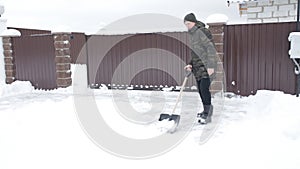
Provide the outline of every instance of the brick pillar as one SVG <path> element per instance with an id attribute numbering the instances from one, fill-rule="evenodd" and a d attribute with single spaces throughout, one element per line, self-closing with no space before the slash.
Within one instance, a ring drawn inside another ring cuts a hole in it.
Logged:
<path id="1" fill-rule="evenodd" d="M 12 42 L 12 38 L 8 36 L 2 38 L 3 44 L 3 49 L 5 65 L 5 72 L 6 78 L 5 80 L 7 84 L 10 84 L 14 82 L 15 81 L 16 71 L 14 59 L 13 46 Z"/>
<path id="2" fill-rule="evenodd" d="M 56 78 L 57 87 L 59 88 L 63 88 L 68 87 L 72 85 L 71 72 L 71 67 L 70 48 L 70 33 L 66 33 L 62 32 L 64 33 L 53 33 L 54 42 L 55 50 L 55 56 L 56 70 L 57 80 Z"/>
<path id="3" fill-rule="evenodd" d="M 211 31 L 215 43 L 218 56 L 218 63 L 217 70 L 215 70 L 216 74 L 216 79 L 212 82 L 211 87 L 211 91 L 213 94 L 221 91 L 224 89 L 225 91 L 225 86 L 222 85 L 225 85 L 224 74 L 223 66 L 224 50 L 224 28 L 226 24 L 227 23 L 221 22 L 223 23 L 209 23 L 209 30 Z"/>

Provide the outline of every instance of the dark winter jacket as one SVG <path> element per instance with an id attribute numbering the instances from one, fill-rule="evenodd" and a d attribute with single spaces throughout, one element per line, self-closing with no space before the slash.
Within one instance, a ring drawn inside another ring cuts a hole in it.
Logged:
<path id="1" fill-rule="evenodd" d="M 191 60 L 188 64 L 192 65 L 192 71 L 197 81 L 203 78 L 209 78 L 209 76 L 207 72 L 207 68 L 213 68 L 216 72 L 217 60 L 216 58 L 217 54 L 214 43 L 207 36 L 201 29 L 205 28 L 205 24 L 199 21 L 196 24 L 193 28 L 189 30 L 189 34 L 191 35 L 191 50 L 192 48 L 191 55 Z"/>

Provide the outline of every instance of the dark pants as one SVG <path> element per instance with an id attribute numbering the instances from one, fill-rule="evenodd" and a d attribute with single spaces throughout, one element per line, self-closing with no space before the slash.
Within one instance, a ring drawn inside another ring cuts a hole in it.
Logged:
<path id="1" fill-rule="evenodd" d="M 210 83 L 210 78 L 204 78 L 202 79 L 198 81 L 197 80 L 197 85 L 198 89 L 203 105 L 211 105 L 211 94 L 209 89 L 211 82 Z"/>

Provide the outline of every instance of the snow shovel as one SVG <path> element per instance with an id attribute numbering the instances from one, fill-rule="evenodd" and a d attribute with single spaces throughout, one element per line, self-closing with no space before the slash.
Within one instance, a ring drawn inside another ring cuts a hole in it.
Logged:
<path id="1" fill-rule="evenodd" d="M 164 120 L 169 119 L 169 121 L 172 121 L 172 119 L 175 123 L 173 128 L 176 128 L 178 126 L 180 119 L 180 114 L 174 114 L 175 111 L 180 99 L 182 95 L 182 93 L 183 91 L 189 76 L 190 76 L 192 72 L 190 71 L 186 71 L 186 73 L 183 83 L 181 87 L 180 92 L 177 98 L 176 103 L 171 114 L 160 114 L 159 121 L 160 121 Z"/>

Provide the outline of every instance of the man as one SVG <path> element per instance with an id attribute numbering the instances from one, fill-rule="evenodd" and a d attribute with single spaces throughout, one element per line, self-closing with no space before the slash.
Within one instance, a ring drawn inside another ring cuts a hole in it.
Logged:
<path id="1" fill-rule="evenodd" d="M 199 123 L 204 124 L 211 122 L 211 118 L 213 111 L 213 107 L 211 103 L 211 94 L 209 88 L 210 88 L 211 80 L 214 75 L 216 66 L 216 51 L 215 46 L 212 40 L 212 36 L 208 29 L 205 28 L 205 24 L 197 20 L 194 14 L 190 13 L 190 14 L 186 15 L 184 19 L 184 23 L 188 29 L 188 31 L 191 37 L 191 60 L 185 68 L 187 70 L 192 71 L 196 79 L 198 89 L 202 102 L 204 108 L 203 112 L 197 114 L 197 117 L 200 118 Z"/>

